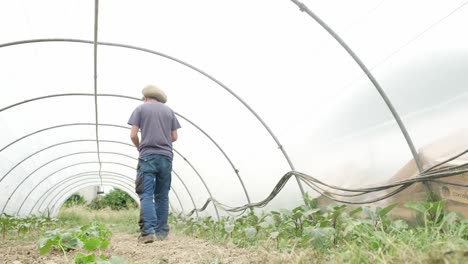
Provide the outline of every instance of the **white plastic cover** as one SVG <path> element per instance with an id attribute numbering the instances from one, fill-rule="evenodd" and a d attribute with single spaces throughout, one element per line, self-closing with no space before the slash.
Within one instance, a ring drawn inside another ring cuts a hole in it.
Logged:
<path id="1" fill-rule="evenodd" d="M 267 197 L 284 174 L 293 169 L 309 174 L 327 183 L 345 187 L 360 187 L 384 183 L 413 158 L 401 131 L 379 93 L 348 53 L 314 20 L 289 0 L 231 1 L 203 0 L 199 1 L 99 0 L 97 38 L 99 42 L 130 45 L 147 51 L 109 45 L 97 45 L 97 86 L 94 85 L 94 65 L 95 1 L 72 0 L 16 1 L 0 1 L 0 150 L 0 209 L 5 213 L 25 215 L 32 213 L 56 212 L 65 199 L 80 188 L 102 184 L 119 188 L 132 194 L 138 153 L 131 144 L 127 122 L 132 111 L 141 101 L 117 96 L 141 98 L 141 88 L 148 84 L 159 85 L 168 95 L 168 105 L 177 112 L 182 127 L 175 147 L 174 171 L 170 198 L 173 209 L 187 213 L 195 207 L 200 208 L 210 196 L 223 204 L 238 206 L 251 202 L 257 202 Z M 337 33 L 350 46 L 376 78 L 400 116 L 418 151 L 435 141 L 467 132 L 468 96 L 468 37 L 464 32 L 468 22 L 467 3 L 461 0 L 441 1 L 337 1 L 303 0 L 305 4 Z M 297 182 L 293 177 L 268 208 L 291 207 L 302 203 L 302 195 Z M 460 140 L 461 149 L 468 149 L 468 141 Z M 12 105 L 39 97 L 43 98 L 8 108 Z M 215 214 L 213 204 L 203 214 Z M 318 195 L 305 185 L 305 192 Z M 50 39 L 42 42 L 27 42 L 38 39 Z M 448 157 L 459 153 L 443 153 Z"/>

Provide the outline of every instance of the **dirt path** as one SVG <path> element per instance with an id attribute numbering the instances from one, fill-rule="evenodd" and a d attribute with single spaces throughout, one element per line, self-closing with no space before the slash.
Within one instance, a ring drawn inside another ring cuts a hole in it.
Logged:
<path id="1" fill-rule="evenodd" d="M 233 245 L 220 245 L 204 240 L 177 235 L 170 235 L 167 241 L 157 241 L 151 244 L 137 244 L 135 235 L 117 233 L 112 236 L 111 242 L 109 248 L 104 252 L 108 256 L 119 256 L 124 258 L 131 263 L 143 263 L 147 264 L 166 263 L 274 263 L 297 263 L 301 257 L 294 254 L 280 253 L 262 250 L 254 250 L 239 248 Z M 35 241 L 30 241 L 22 242 L 14 240 L 10 241 L 0 241 L 0 263 L 11 264 L 29 264 L 36 263 L 53 264 L 66 263 L 65 259 L 62 254 L 56 251 L 40 257 Z M 68 255 L 71 264 L 73 261 L 73 254 L 71 251 Z"/>

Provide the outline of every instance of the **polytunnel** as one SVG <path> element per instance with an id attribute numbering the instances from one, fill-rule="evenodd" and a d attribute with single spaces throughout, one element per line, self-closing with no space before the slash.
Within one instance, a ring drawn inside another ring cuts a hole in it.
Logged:
<path id="1" fill-rule="evenodd" d="M 154 84 L 163 89 L 181 125 L 178 141 L 174 143 L 174 158 L 170 199 L 172 210 L 184 214 L 217 216 L 242 213 L 249 209 L 289 208 L 302 204 L 304 193 L 344 203 L 376 204 L 409 198 L 420 199 L 431 191 L 448 200 L 451 206 L 464 209 L 468 200 L 466 185 L 468 138 L 468 37 L 463 32 L 468 22 L 467 1 L 331 1 L 297 0 L 223 1 L 206 0 L 196 1 L 25 0 L 0 2 L 0 117 L 1 131 L 0 144 L 0 212 L 17 215 L 56 214 L 67 198 L 75 192 L 88 186 L 120 188 L 138 200 L 134 190 L 138 152 L 129 139 L 130 127 L 127 122 L 134 108 L 141 103 L 141 89 L 148 84 Z"/>

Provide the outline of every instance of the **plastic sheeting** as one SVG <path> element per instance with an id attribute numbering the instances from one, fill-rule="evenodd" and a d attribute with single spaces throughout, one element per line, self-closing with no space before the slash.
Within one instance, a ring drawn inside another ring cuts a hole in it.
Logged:
<path id="1" fill-rule="evenodd" d="M 168 105 L 176 111 L 182 126 L 175 147 L 173 187 L 170 198 L 173 210 L 186 212 L 201 207 L 210 196 L 227 205 L 236 206 L 264 199 L 284 174 L 293 169 L 309 174 L 325 182 L 344 187 L 360 187 L 385 183 L 413 158 L 401 131 L 379 93 L 350 56 L 323 28 L 291 1 L 210 1 L 99 1 L 97 40 L 97 85 L 94 87 L 94 36 L 95 1 L 24 1 L 0 2 L 0 101 L 0 177 L 0 206 L 3 212 L 22 215 L 57 211 L 67 196 L 86 185 L 104 185 L 120 188 L 134 195 L 132 188 L 138 154 L 130 142 L 127 121 L 133 109 L 140 103 L 141 89 L 149 83 L 159 85 L 168 95 Z M 333 29 L 350 46 L 376 78 L 399 114 L 418 152 L 431 143 L 456 133 L 466 133 L 468 108 L 468 37 L 463 33 L 467 22 L 467 3 L 462 1 L 319 1 L 302 1 Z M 302 194 L 296 181 L 292 179 L 267 208 L 291 207 L 302 203 Z M 12 105 L 39 97 L 46 97 L 6 109 Z M 468 149 L 468 141 L 460 141 L 459 149 Z M 211 204 L 203 214 L 216 214 Z M 13 43 L 47 38 L 44 42 Z M 305 186 L 304 191 L 318 195 Z"/>

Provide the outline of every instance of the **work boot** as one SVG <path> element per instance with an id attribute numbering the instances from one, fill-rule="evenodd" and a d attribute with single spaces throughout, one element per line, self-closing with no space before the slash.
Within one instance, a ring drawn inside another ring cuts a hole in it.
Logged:
<path id="1" fill-rule="evenodd" d="M 148 234 L 146 235 L 140 235 L 138 238 L 138 242 L 141 243 L 147 244 L 149 243 L 153 243 L 156 239 L 156 238 L 155 234 Z"/>
<path id="2" fill-rule="evenodd" d="M 159 241 L 161 241 L 166 240 L 168 235 L 156 235 L 156 239 Z"/>

